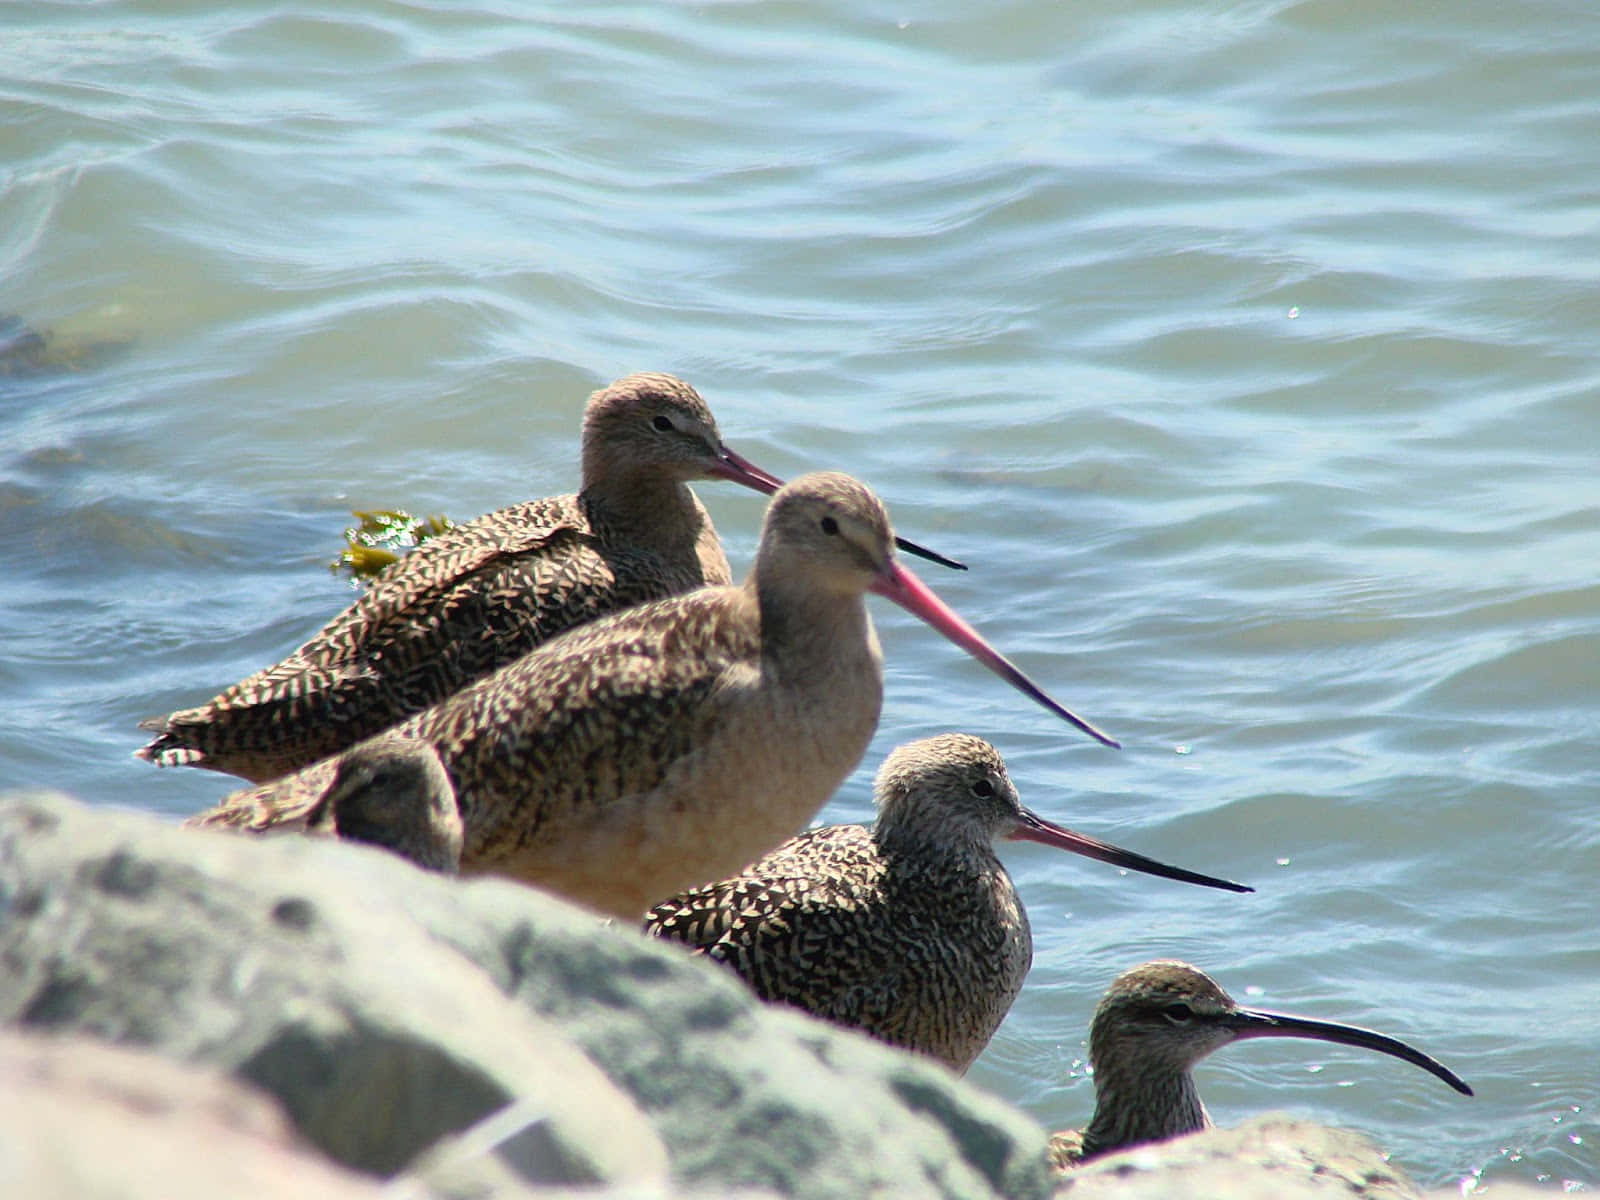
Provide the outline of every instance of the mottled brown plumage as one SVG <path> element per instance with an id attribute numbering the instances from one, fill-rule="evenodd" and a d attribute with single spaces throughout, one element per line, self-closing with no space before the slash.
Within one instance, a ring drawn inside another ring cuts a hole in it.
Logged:
<path id="1" fill-rule="evenodd" d="M 464 831 L 450 780 L 432 746 L 419 740 L 389 736 L 372 739 L 339 757 L 332 782 L 307 815 L 307 829 L 385 848 L 427 869 L 454 874 L 458 869 Z"/>
<path id="2" fill-rule="evenodd" d="M 934 1058 L 963 1073 L 988 1043 L 1019 991 L 1032 959 L 1031 933 L 1023 906 L 993 846 L 997 838 L 1035 840 L 1137 869 L 1235 890 L 1249 890 L 1163 865 L 1050 824 L 1023 808 L 997 749 L 971 734 L 947 734 L 898 747 L 885 761 L 876 779 L 877 822 L 871 830 L 859 825 L 828 826 L 799 835 L 732 878 L 685 893 L 654 907 L 644 920 L 647 933 L 688 944 L 736 971 L 758 995 Z"/>
<path id="3" fill-rule="evenodd" d="M 742 587 L 709 588 L 645 605 L 571 631 L 397 727 L 399 733 L 432 743 L 452 780 L 465 826 L 462 870 L 515 876 L 629 920 L 687 886 L 734 871 L 801 829 L 859 760 L 875 728 L 882 699 L 881 655 L 863 598 L 872 589 L 915 613 L 1004 675 L 1013 668 L 896 561 L 887 514 L 868 488 L 844 475 L 820 472 L 783 487 L 769 506 L 754 569 Z M 277 782 L 235 794 L 196 823 L 259 829 L 303 822 L 309 799 L 324 790 L 336 764 L 327 759 Z"/>
<path id="4" fill-rule="evenodd" d="M 1284 1014 L 1240 1008 L 1212 978 L 1187 963 L 1165 960 L 1145 963 L 1116 978 L 1097 1008 L 1091 1027 L 1090 1052 L 1096 1096 L 1095 1114 L 1086 1129 L 1061 1132 L 1050 1138 L 1050 1164 L 1061 1172 L 1086 1159 L 1142 1143 L 1162 1140 L 1205 1129 L 1212 1124 L 1195 1086 L 1192 1069 L 1203 1057 L 1236 1040 L 1260 1037 L 1299 1037 L 1362 1047 L 1402 1059 L 1431 1073 L 1465 1096 L 1473 1091 L 1445 1066 L 1403 1042 L 1369 1030 Z"/>
<path id="5" fill-rule="evenodd" d="M 721 477 L 770 494 L 781 482 L 725 449 L 706 402 L 686 382 L 664 374 L 636 374 L 620 380 L 591 396 L 584 416 L 581 492 L 499 509 L 429 540 L 385 571 L 364 595 L 283 661 L 228 688 L 204 705 L 143 723 L 159 735 L 136 754 L 158 765 L 193 765 L 263 781 L 310 764 L 403 720 L 561 633 L 608 613 L 731 578 L 728 563 L 708 516 L 686 482 Z"/>

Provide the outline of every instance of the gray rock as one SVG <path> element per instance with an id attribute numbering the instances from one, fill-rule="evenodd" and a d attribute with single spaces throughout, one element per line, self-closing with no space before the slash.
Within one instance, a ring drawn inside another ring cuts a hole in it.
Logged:
<path id="1" fill-rule="evenodd" d="M 208 1069 L 174 1063 L 147 1051 L 136 1051 L 77 1036 L 30 1035 L 0 1029 L 0 1194 L 37 1200 L 210 1200 L 226 1196 L 248 1196 L 258 1200 L 377 1200 L 381 1190 L 368 1178 L 336 1167 L 298 1141 L 279 1107 L 262 1093 Z"/>
<path id="2" fill-rule="evenodd" d="M 526 1104 L 512 1104 L 429 1154 L 422 1168 L 381 1188 L 372 1177 L 337 1167 L 297 1136 L 281 1107 L 267 1094 L 206 1067 L 173 1062 L 151 1051 L 126 1048 L 82 1036 L 28 1033 L 13 1029 L 0 1033 L 0 1195 L 38 1200 L 210 1200 L 236 1196 L 259 1200 L 534 1200 L 696 1200 L 695 1195 L 662 1183 L 622 1185 L 615 1189 L 535 1187 L 528 1181 L 547 1173 L 550 1142 L 545 1114 Z"/>
<path id="3" fill-rule="evenodd" d="M 1325 1200 L 1335 1196 L 1368 1200 L 1418 1200 L 1419 1192 L 1403 1172 L 1360 1135 L 1268 1113 L 1232 1129 L 1214 1129 L 1094 1159 L 1066 1175 L 1056 1194 L 1076 1200 L 1168 1200 L 1177 1195 L 1189 1200 Z"/>
<path id="4" fill-rule="evenodd" d="M 463 895 L 462 907 L 478 909 L 478 928 L 500 925 L 505 987 L 554 1020 L 654 1119 L 681 1180 L 762 1188 L 797 1196 L 859 1195 L 873 1189 L 950 1196 L 1043 1195 L 1049 1188 L 1041 1168 L 1043 1131 L 1008 1106 L 960 1083 L 948 1071 L 791 1011 L 762 1005 L 727 971 L 627 929 L 601 931 L 560 904 L 513 915 L 487 892 Z"/>
<path id="5" fill-rule="evenodd" d="M 535 1185 L 544 1174 L 550 1147 L 543 1113 L 522 1104 L 512 1104 L 464 1133 L 445 1139 L 384 1190 L 384 1200 L 554 1200 L 558 1197 L 571 1197 L 575 1200 L 602 1200 L 610 1196 L 622 1200 L 696 1200 L 713 1194 L 693 1192 L 667 1182 L 646 1185 L 636 1184 L 598 1191 L 591 1187 L 554 1189 Z M 716 1200 L 775 1200 L 773 1193 L 717 1191 Z"/>
<path id="6" fill-rule="evenodd" d="M 174 829 L 149 816 L 83 807 L 61 796 L 0 796 L 0 1021 L 91 1033 L 215 1066 L 275 1094 L 302 1135 L 341 1162 L 387 1175 L 443 1136 L 468 1128 L 514 1098 L 532 1106 L 531 1139 L 497 1163 L 519 1181 L 621 1183 L 640 1195 L 668 1195 L 661 1176 L 669 1157 L 675 1185 L 717 1193 L 743 1187 L 802 1197 L 885 1194 L 974 1197 L 1047 1195 L 1041 1128 L 936 1066 L 758 1002 L 725 971 L 531 890 L 501 881 L 458 882 L 429 875 L 376 850 L 307 838 L 262 838 Z"/>
<path id="7" fill-rule="evenodd" d="M 666 1154 L 647 1121 L 568 1040 L 406 916 L 393 897 L 432 882 L 410 866 L 377 851 L 303 837 L 270 845 L 239 838 L 187 833 L 139 815 L 86 809 L 62 797 L 29 796 L 0 801 L 0 1019 L 32 1028 L 86 1032 L 118 1042 L 155 1047 L 170 1057 L 214 1066 L 277 1097 L 302 1135 L 339 1163 L 383 1175 L 395 1172 L 444 1135 L 466 1128 L 516 1098 L 541 1105 L 548 1115 L 547 1183 L 659 1181 L 666 1174 Z"/>

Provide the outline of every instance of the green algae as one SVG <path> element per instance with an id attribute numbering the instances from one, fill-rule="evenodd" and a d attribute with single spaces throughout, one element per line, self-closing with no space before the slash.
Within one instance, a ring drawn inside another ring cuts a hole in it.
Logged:
<path id="1" fill-rule="evenodd" d="M 403 509 L 352 511 L 360 523 L 345 530 L 346 547 L 329 565 L 335 573 L 346 571 L 358 582 L 369 583 L 407 551 L 427 540 L 454 527 L 454 522 L 442 514 L 418 517 Z"/>

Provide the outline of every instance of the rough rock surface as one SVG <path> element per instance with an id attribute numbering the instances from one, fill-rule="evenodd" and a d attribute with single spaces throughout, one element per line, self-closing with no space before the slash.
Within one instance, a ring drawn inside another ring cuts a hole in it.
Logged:
<path id="1" fill-rule="evenodd" d="M 700 1190 L 763 1189 L 786 1195 L 1045 1196 L 1042 1129 L 937 1067 L 758 1003 L 724 971 L 514 883 L 433 878 L 380 851 L 306 838 L 262 838 L 175 829 L 150 816 L 82 806 L 60 795 L 16 793 L 0 798 L 0 1020 L 38 1030 L 83 1032 L 216 1068 L 276 1096 L 301 1136 L 344 1165 L 391 1175 L 443 1136 L 468 1128 L 514 1099 L 535 1106 L 543 1183 L 612 1182 L 663 1195 L 663 1176 Z"/>
<path id="2" fill-rule="evenodd" d="M 299 1142 L 277 1105 L 255 1090 L 208 1069 L 181 1065 L 148 1052 L 115 1047 L 86 1037 L 37 1035 L 0 1031 L 0 1195 L 38 1200 L 207 1200 L 230 1195 L 272 1200 L 376 1200 L 381 1192 L 371 1179 L 337 1167 Z"/>
<path id="3" fill-rule="evenodd" d="M 1095 1159 L 1067 1174 L 1057 1188 L 1058 1200 L 1293 1200 L 1418 1200 L 1419 1192 L 1402 1170 L 1362 1136 L 1269 1112 L 1233 1128 L 1215 1129 Z M 1487 1191 L 1496 1200 L 1538 1200 L 1558 1193 L 1497 1180 Z M 1460 1191 L 1454 1189 L 1428 1192 L 1420 1200 L 1459 1200 Z"/>
<path id="4" fill-rule="evenodd" d="M 1403 1172 L 1360 1135 L 1269 1113 L 1234 1128 L 1209 1130 L 1155 1145 L 1137 1147 L 1093 1160 L 1066 1175 L 1056 1194 L 1076 1200 L 1161 1200 L 1180 1195 L 1190 1200 L 1302 1200 L 1326 1200 L 1332 1196 L 1359 1197 L 1363 1200 L 1418 1200 L 1419 1192 Z"/>
<path id="5" fill-rule="evenodd" d="M 0 1044 L 0 1085 L 0 1195 L 59 1200 L 134 1200 L 239 1195 L 317 1200 L 373 1195 L 374 1176 L 406 1171 L 382 1192 L 391 1200 L 529 1200 L 533 1197 L 860 1196 L 1043 1197 L 1049 1193 L 1042 1128 L 939 1068 L 785 1010 L 761 1007 L 726 971 L 516 884 L 434 877 L 379 851 L 319 839 L 250 837 L 179 830 L 151 816 L 83 806 L 58 794 L 0 794 L 0 1025 L 18 1026 Z M 1410 1198 L 1416 1189 L 1361 1138 L 1276 1116 L 1091 1162 L 1061 1185 L 1074 1200 Z M 1496 1181 L 1492 1194 L 1509 1200 L 1554 1194 Z"/>
<path id="6" fill-rule="evenodd" d="M 5 916 L 0 935 L 0 1018 L 33 1028 L 80 1031 L 217 1067 L 278 1097 L 303 1137 L 337 1161 L 363 1171 L 392 1174 L 442 1136 L 466 1127 L 518 1096 L 543 1100 L 566 1158 L 550 1182 L 600 1182 L 664 1176 L 665 1155 L 646 1121 L 570 1043 L 387 901 L 392 892 L 423 887 L 419 872 L 379 853 L 305 839 L 272 847 L 189 835 L 147 817 L 91 810 L 63 800 L 34 798 L 0 808 L 0 890 Z"/>

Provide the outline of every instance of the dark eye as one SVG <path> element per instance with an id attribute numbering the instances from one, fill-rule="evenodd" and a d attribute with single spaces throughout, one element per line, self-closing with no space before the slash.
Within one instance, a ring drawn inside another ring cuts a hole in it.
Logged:
<path id="1" fill-rule="evenodd" d="M 652 420 L 652 425 L 654 429 L 660 432 L 668 432 L 673 431 L 675 427 L 670 419 L 664 415 L 657 415 Z"/>
<path id="2" fill-rule="evenodd" d="M 1191 1009 L 1186 1003 L 1176 1002 L 1166 1005 L 1162 1012 L 1168 1020 L 1175 1024 L 1182 1024 L 1187 1022 L 1191 1019 L 1193 1014 Z"/>
<path id="3" fill-rule="evenodd" d="M 995 793 L 995 789 L 992 783 L 986 779 L 980 779 L 973 784 L 971 789 L 974 795 L 983 798 L 991 798 Z"/>
<path id="4" fill-rule="evenodd" d="M 832 516 L 825 516 L 820 523 L 821 528 L 824 533 L 831 536 L 837 535 L 839 531 L 839 527 L 837 522 Z"/>

